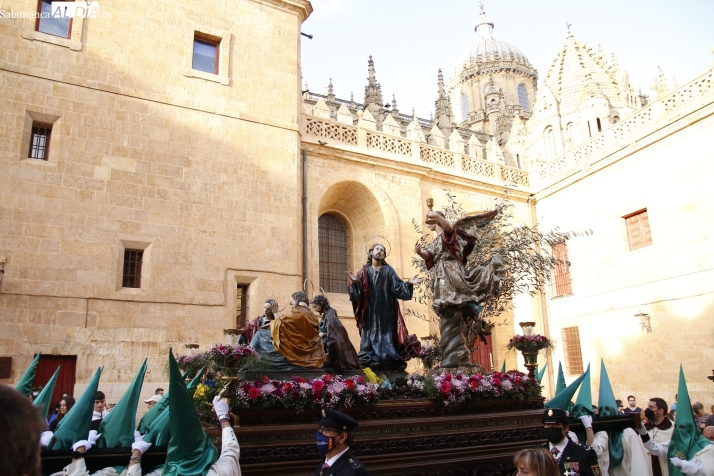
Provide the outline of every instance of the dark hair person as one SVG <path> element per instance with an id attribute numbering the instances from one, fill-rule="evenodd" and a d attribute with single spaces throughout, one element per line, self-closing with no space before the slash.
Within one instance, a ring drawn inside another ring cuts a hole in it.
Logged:
<path id="1" fill-rule="evenodd" d="M 63 418 L 64 418 L 75 403 L 75 399 L 73 397 L 67 396 L 60 401 L 60 405 L 59 409 L 57 413 L 57 417 L 50 425 L 49 430 L 54 432 L 59 422 Z"/>
<path id="2" fill-rule="evenodd" d="M 531 449 L 524 449 L 518 452 L 514 457 L 514 465 L 518 471 L 517 476 L 559 476 L 558 466 L 555 460 L 549 451 L 544 448 L 535 448 Z"/>
<path id="3" fill-rule="evenodd" d="M 28 398 L 7 385 L 0 385 L 0 438 L 0 466 L 3 476 L 40 476 L 40 437 L 45 428 L 46 424 Z"/>

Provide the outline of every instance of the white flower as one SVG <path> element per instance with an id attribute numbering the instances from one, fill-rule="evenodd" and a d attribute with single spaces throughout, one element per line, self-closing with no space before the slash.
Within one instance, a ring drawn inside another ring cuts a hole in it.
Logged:
<path id="1" fill-rule="evenodd" d="M 511 390 L 513 386 L 512 382 L 510 380 L 506 379 L 505 379 L 503 380 L 502 381 L 502 388 L 505 390 Z"/>
<path id="2" fill-rule="evenodd" d="M 332 384 L 328 386 L 327 390 L 334 395 L 338 395 L 340 393 L 344 390 L 344 385 L 341 381 L 337 381 Z"/>
<path id="3" fill-rule="evenodd" d="M 305 390 L 309 390 L 313 387 L 311 385 L 305 382 L 301 383 L 299 383 L 300 390 L 301 389 Z"/>
<path id="4" fill-rule="evenodd" d="M 366 387 L 365 386 L 361 384 L 357 384 L 355 387 L 355 389 L 357 392 L 361 392 L 365 391 Z"/>
<path id="5" fill-rule="evenodd" d="M 269 394 L 275 391 L 276 389 L 276 387 L 270 383 L 263 385 L 260 389 L 261 393 L 268 394 Z"/>

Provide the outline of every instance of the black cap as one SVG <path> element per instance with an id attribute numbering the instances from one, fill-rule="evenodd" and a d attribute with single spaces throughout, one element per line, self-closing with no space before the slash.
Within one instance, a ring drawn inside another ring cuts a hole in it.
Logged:
<path id="1" fill-rule="evenodd" d="M 549 408 L 544 410 L 542 421 L 545 424 L 554 424 L 561 423 L 565 425 L 569 425 L 569 414 L 567 411 L 557 408 Z"/>
<path id="2" fill-rule="evenodd" d="M 338 411 L 327 408 L 321 410 L 322 419 L 314 423 L 327 428 L 332 428 L 343 431 L 352 431 L 358 426 L 358 422 L 348 415 Z"/>

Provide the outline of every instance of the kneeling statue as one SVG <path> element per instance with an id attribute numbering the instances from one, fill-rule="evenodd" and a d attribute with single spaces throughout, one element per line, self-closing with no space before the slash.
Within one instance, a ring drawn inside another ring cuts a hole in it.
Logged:
<path id="1" fill-rule="evenodd" d="M 311 304 L 316 313 L 322 315 L 319 327 L 319 333 L 323 341 L 326 354 L 325 368 L 335 371 L 341 371 L 358 370 L 362 368 L 356 351 L 349 338 L 348 332 L 344 326 L 340 321 L 335 309 L 331 307 L 328 299 L 323 295 L 317 295 L 312 299 Z"/>
<path id="2" fill-rule="evenodd" d="M 309 299 L 304 291 L 297 291 L 291 295 L 290 304 L 292 308 L 289 312 L 266 323 L 256 332 L 251 341 L 250 345 L 260 356 L 262 360 L 269 363 L 278 370 L 295 370 L 301 368 L 319 369 L 323 367 L 326 359 L 323 343 L 319 333 L 319 320 L 310 310 L 308 306 Z"/>

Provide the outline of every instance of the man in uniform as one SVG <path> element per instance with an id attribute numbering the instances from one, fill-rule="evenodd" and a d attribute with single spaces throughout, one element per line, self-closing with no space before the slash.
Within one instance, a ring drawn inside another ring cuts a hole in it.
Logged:
<path id="1" fill-rule="evenodd" d="M 319 426 L 316 436 L 318 452 L 325 455 L 325 459 L 318 466 L 315 471 L 315 476 L 369 476 L 368 471 L 354 455 L 349 447 L 353 441 L 355 435 L 354 431 L 358 424 L 353 418 L 341 412 L 329 409 L 322 409 L 322 420 L 315 422 Z"/>
<path id="2" fill-rule="evenodd" d="M 569 415 L 567 411 L 557 408 L 546 408 L 542 419 L 544 426 L 545 435 L 548 440 L 542 447 L 547 449 L 552 453 L 558 464 L 560 474 L 571 476 L 601 476 L 601 471 L 598 464 L 596 453 L 592 448 L 575 443 L 568 438 L 569 422 Z"/>

